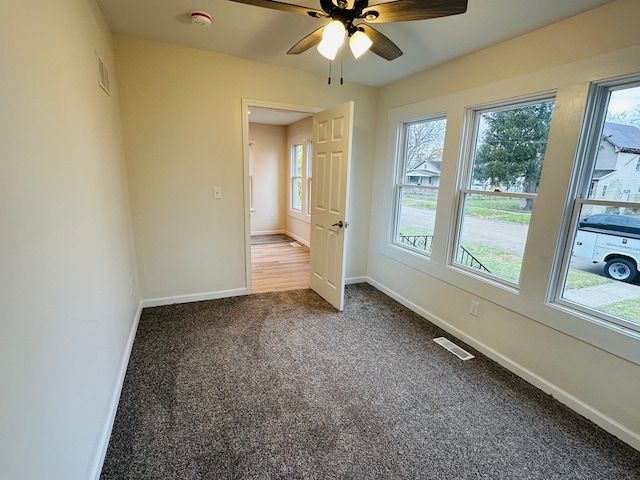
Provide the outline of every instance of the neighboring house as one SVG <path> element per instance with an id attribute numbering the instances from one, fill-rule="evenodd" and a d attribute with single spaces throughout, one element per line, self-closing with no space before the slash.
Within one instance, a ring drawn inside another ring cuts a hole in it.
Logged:
<path id="1" fill-rule="evenodd" d="M 424 160 L 414 168 L 406 172 L 406 182 L 410 184 L 430 186 L 439 186 L 442 161 L 434 161 Z"/>
<path id="2" fill-rule="evenodd" d="M 606 122 L 603 131 L 603 139 L 597 156 L 589 198 L 617 201 L 640 201 L 640 128 L 635 126 Z"/>

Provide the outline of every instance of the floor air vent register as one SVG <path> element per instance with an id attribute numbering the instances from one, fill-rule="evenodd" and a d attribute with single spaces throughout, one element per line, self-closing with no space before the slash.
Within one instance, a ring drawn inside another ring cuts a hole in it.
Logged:
<path id="1" fill-rule="evenodd" d="M 467 361 L 476 357 L 463 349 L 444 337 L 439 337 L 434 339 L 434 341 L 461 359 Z"/>

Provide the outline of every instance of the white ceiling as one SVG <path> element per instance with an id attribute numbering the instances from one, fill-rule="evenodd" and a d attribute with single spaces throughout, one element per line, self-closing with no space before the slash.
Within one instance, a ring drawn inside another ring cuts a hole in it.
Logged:
<path id="1" fill-rule="evenodd" d="M 307 16 L 236 3 L 228 0 L 96 0 L 113 32 L 226 54 L 320 74 L 327 75 L 329 63 L 313 48 L 300 55 L 287 55 L 286 51 L 299 40 L 324 24 L 328 23 L 326 19 L 315 19 Z M 369 52 L 356 61 L 347 50 L 344 55 L 343 75 L 345 80 L 373 86 L 381 86 L 427 68 L 558 21 L 607 3 L 613 0 L 469 0 L 467 13 L 460 15 L 428 20 L 374 25 L 401 48 L 405 55 L 389 62 Z M 189 13 L 195 10 L 205 11 L 213 17 L 210 27 L 198 27 L 190 23 Z M 319 0 L 296 0 L 288 2 L 319 9 Z M 340 62 L 334 62 L 334 79 Z M 379 0 L 371 0 L 371 4 L 383 3 Z"/>

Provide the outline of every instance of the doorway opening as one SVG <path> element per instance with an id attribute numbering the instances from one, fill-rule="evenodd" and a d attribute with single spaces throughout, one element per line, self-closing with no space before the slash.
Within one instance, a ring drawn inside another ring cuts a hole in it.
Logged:
<path id="1" fill-rule="evenodd" d="M 253 293 L 309 288 L 310 224 L 311 157 L 314 109 L 245 101 L 243 105 L 245 116 L 245 171 L 246 201 L 248 208 L 247 284 Z"/>

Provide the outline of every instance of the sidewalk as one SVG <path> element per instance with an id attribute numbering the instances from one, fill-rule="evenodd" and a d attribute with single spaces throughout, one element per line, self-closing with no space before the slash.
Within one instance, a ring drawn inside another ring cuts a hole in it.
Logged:
<path id="1" fill-rule="evenodd" d="M 579 289 L 571 289 L 564 292 L 563 298 L 592 308 L 621 301 L 635 299 L 640 299 L 640 288 L 638 285 L 619 282 L 616 282 L 607 284 Z"/>

